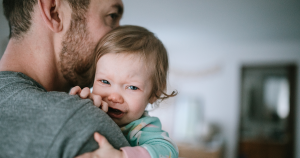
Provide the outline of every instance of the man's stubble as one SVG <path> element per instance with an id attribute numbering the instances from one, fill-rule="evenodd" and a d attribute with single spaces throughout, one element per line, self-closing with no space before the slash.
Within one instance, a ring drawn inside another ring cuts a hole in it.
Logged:
<path id="1" fill-rule="evenodd" d="M 81 88 L 89 86 L 93 83 L 94 75 L 94 71 L 93 67 L 94 57 L 93 53 L 96 43 L 92 41 L 90 37 L 89 38 L 89 33 L 87 29 L 87 25 L 86 18 L 78 15 L 73 15 L 71 22 L 70 27 L 65 36 L 62 43 L 62 49 L 60 55 L 60 59 L 59 63 L 61 72 L 62 72 L 63 76 L 71 86 L 80 86 Z"/>

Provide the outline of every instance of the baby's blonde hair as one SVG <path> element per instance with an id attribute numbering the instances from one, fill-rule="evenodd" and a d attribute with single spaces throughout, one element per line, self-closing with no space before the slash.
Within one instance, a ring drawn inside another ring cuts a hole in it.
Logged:
<path id="1" fill-rule="evenodd" d="M 167 82 L 168 66 L 168 55 L 166 49 L 162 43 L 153 33 L 142 27 L 130 25 L 121 26 L 113 30 L 103 37 L 98 44 L 95 50 L 96 52 L 95 63 L 94 68 L 95 68 L 97 61 L 104 55 L 108 53 L 127 53 L 140 55 L 144 58 L 148 65 L 153 64 L 156 66 L 152 70 L 152 75 L 151 79 L 153 85 L 151 93 L 150 98 L 154 97 L 159 100 L 163 100 L 177 95 L 177 92 L 173 91 L 170 95 L 166 93 Z"/>

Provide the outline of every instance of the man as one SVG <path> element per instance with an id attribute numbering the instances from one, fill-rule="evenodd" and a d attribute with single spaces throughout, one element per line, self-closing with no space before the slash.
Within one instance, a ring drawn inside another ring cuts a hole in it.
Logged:
<path id="1" fill-rule="evenodd" d="M 101 37 L 114 28 L 118 26 L 123 10 L 122 0 L 3 0 L 4 13 L 9 22 L 10 30 L 10 39 L 0 63 L 0 157 L 71 157 L 95 150 L 99 147 L 93 138 L 94 132 L 98 132 L 107 138 L 115 149 L 129 145 L 117 125 L 103 112 L 94 106 L 90 100 L 83 100 L 76 96 L 71 96 L 66 93 L 73 86 L 78 85 L 82 87 L 88 86 L 92 83 L 94 71 L 93 66 L 93 50 Z"/>

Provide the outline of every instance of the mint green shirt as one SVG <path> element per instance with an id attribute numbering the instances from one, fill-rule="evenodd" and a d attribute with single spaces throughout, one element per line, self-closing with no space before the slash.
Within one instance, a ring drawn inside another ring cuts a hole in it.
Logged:
<path id="1" fill-rule="evenodd" d="M 145 111 L 145 112 L 141 118 L 121 128 L 122 131 L 131 146 L 140 146 L 146 149 L 149 153 L 151 157 L 152 158 L 178 158 L 178 149 L 176 145 L 170 138 L 167 132 L 163 131 L 162 128 L 160 120 L 156 117 L 153 117 L 149 116 L 147 111 Z"/>

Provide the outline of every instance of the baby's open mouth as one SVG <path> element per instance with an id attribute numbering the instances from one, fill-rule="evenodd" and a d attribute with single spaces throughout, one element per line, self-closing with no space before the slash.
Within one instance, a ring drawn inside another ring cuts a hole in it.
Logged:
<path id="1" fill-rule="evenodd" d="M 122 117 L 124 114 L 125 113 L 120 110 L 109 107 L 107 114 L 111 117 L 114 118 L 122 118 Z"/>

